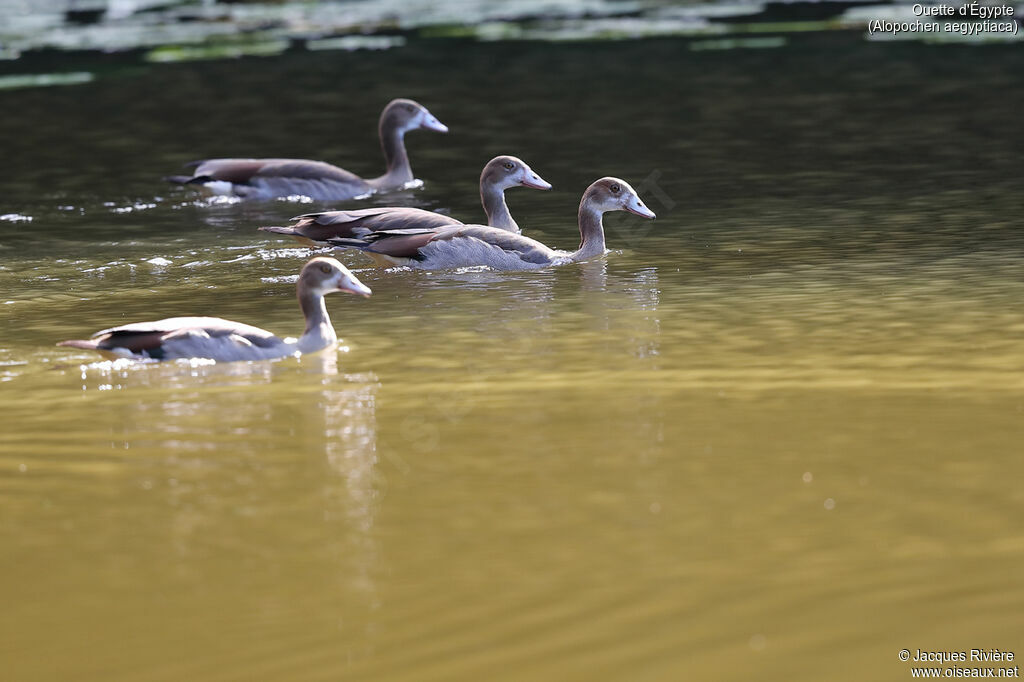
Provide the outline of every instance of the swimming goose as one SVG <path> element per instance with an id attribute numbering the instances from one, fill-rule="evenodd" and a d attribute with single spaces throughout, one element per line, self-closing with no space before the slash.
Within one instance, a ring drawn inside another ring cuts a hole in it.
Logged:
<path id="1" fill-rule="evenodd" d="M 405 207 L 382 207 L 347 211 L 331 211 L 305 214 L 292 219 L 298 221 L 292 226 L 262 226 L 260 230 L 292 236 L 299 241 L 311 246 L 330 245 L 327 240 L 334 238 L 358 238 L 379 230 L 444 227 L 464 224 L 457 219 L 431 211 Z M 518 186 L 544 190 L 550 189 L 551 185 L 545 181 L 524 162 L 516 157 L 504 155 L 496 157 L 485 165 L 480 178 L 480 192 L 482 204 L 490 226 L 517 233 L 519 228 L 509 211 L 504 194 L 505 190 Z"/>
<path id="2" fill-rule="evenodd" d="M 97 351 L 108 357 L 166 360 L 188 358 L 211 359 L 220 362 L 269 359 L 319 351 L 335 343 L 337 337 L 328 315 L 324 301 L 325 294 L 341 291 L 368 297 L 372 293 L 346 267 L 333 258 L 317 257 L 306 263 L 299 274 L 297 286 L 298 299 L 306 321 L 305 331 L 300 338 L 280 338 L 261 328 L 215 317 L 180 317 L 130 324 L 103 330 L 94 334 L 90 340 L 67 340 L 56 345 Z"/>
<path id="3" fill-rule="evenodd" d="M 420 128 L 446 133 L 449 129 L 437 120 L 425 107 L 410 99 L 395 99 L 384 108 L 379 121 L 379 134 L 387 166 L 385 174 L 373 179 L 364 179 L 348 171 L 324 162 L 300 159 L 211 159 L 193 162 L 195 169 L 192 176 L 171 176 L 166 179 L 177 184 L 200 185 L 214 194 L 239 196 L 244 198 L 265 199 L 302 194 L 316 200 L 345 200 L 403 187 L 414 181 L 404 142 L 405 133 Z"/>
<path id="4" fill-rule="evenodd" d="M 552 185 L 544 180 L 523 161 L 515 156 L 502 155 L 494 158 L 482 170 L 479 184 L 481 200 L 489 226 L 515 233 L 520 233 L 520 228 L 510 214 L 505 198 L 505 190 L 518 186 L 541 190 L 550 190 Z"/>
<path id="5" fill-rule="evenodd" d="M 403 265 L 426 269 L 441 269 L 484 265 L 503 270 L 531 269 L 585 260 L 603 254 L 605 250 L 605 238 L 602 219 L 605 212 L 624 210 L 649 219 L 657 217 L 642 202 L 633 188 L 623 180 L 612 177 L 605 177 L 591 184 L 584 193 L 579 206 L 578 221 L 581 237 L 580 247 L 574 252 L 557 251 L 533 239 L 496 228 L 477 225 L 454 226 L 425 229 L 384 230 L 371 233 L 360 239 L 336 238 L 327 241 L 338 246 L 359 248 L 380 264 L 386 266 Z"/>

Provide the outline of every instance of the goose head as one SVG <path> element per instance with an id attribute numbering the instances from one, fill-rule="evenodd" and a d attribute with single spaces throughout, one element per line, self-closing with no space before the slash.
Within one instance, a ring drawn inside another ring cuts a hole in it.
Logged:
<path id="1" fill-rule="evenodd" d="M 443 124 L 423 106 L 410 99 L 394 99 L 386 106 L 381 116 L 380 126 L 382 131 L 389 130 L 394 130 L 403 134 L 414 129 L 425 129 L 443 133 L 448 133 L 448 127 Z"/>
<path id="2" fill-rule="evenodd" d="M 360 282 L 358 278 L 336 259 L 329 257 L 316 257 L 307 262 L 300 272 L 297 286 L 299 297 L 303 298 L 308 294 L 321 296 L 336 292 L 343 292 L 355 294 L 365 297 L 370 297 L 372 290 Z"/>
<path id="3" fill-rule="evenodd" d="M 534 189 L 551 190 L 551 184 L 545 181 L 522 160 L 513 156 L 503 155 L 494 158 L 486 164 L 481 174 L 481 186 L 490 185 L 502 191 L 509 188 L 520 186 Z"/>
<path id="4" fill-rule="evenodd" d="M 582 203 L 602 213 L 623 210 L 651 220 L 657 216 L 644 204 L 634 189 L 623 180 L 613 177 L 604 177 L 591 184 L 586 191 Z"/>

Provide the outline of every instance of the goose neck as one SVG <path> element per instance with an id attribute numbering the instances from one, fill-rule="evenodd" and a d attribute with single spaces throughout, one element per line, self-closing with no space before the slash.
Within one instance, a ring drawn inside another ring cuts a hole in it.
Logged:
<path id="1" fill-rule="evenodd" d="M 583 260 L 604 254 L 605 250 L 605 236 L 603 226 L 603 212 L 591 206 L 584 200 L 579 207 L 578 222 L 581 235 L 581 241 L 579 249 L 572 256 L 572 260 Z"/>
<path id="2" fill-rule="evenodd" d="M 336 334 L 330 320 L 322 294 L 306 290 L 299 293 L 299 300 L 306 323 L 304 332 L 298 343 L 298 351 L 305 353 L 314 352 L 330 345 L 337 340 Z"/>
<path id="3" fill-rule="evenodd" d="M 485 184 L 481 186 L 481 199 L 489 226 L 519 233 L 519 227 L 511 215 L 506 202 L 504 190 L 494 185 Z"/>
<path id="4" fill-rule="evenodd" d="M 384 175 L 368 183 L 377 189 L 387 189 L 396 188 L 410 182 L 414 179 L 404 141 L 405 133 L 403 129 L 388 125 L 386 121 L 382 121 L 379 132 L 383 154 L 386 162 L 386 171 Z"/>

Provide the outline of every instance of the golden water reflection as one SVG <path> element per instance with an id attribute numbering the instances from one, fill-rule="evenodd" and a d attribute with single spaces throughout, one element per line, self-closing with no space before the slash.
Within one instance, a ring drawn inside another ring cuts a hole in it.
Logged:
<path id="1" fill-rule="evenodd" d="M 0 95 L 18 116 L 0 117 L 8 173 L 0 179 L 0 232 L 0 661 L 4 680 L 110 682 L 269 680 L 898 680 L 910 677 L 898 650 L 1021 646 L 1024 374 L 1019 178 L 1024 167 L 1004 131 L 1018 127 L 1021 53 L 993 45 L 967 50 L 898 45 L 832 46 L 816 35 L 800 49 L 695 54 L 672 40 L 561 46 L 453 43 L 334 59 L 291 53 L 276 59 L 182 65 L 88 84 Z M 287 336 L 302 331 L 293 280 L 308 251 L 254 229 L 324 205 L 203 202 L 157 181 L 197 154 L 261 149 L 373 168 L 380 154 L 372 135 L 349 134 L 338 121 L 375 121 L 380 98 L 397 91 L 425 102 L 453 129 L 443 140 L 409 140 L 423 188 L 385 200 L 479 217 L 477 170 L 491 154 L 516 153 L 556 186 L 550 193 L 518 191 L 508 199 L 527 234 L 559 247 L 575 246 L 578 195 L 595 176 L 613 172 L 637 186 L 656 176 L 655 222 L 615 221 L 605 259 L 532 273 L 380 271 L 356 253 L 339 255 L 375 293 L 368 301 L 332 295 L 326 302 L 343 343 L 338 352 L 255 364 L 117 364 L 52 344 L 124 322 L 197 312 L 250 322 Z M 643 99 L 607 90 L 626 81 Z M 195 120 L 195 101 L 217 102 Z M 91 125 L 68 128 L 69 110 Z"/>

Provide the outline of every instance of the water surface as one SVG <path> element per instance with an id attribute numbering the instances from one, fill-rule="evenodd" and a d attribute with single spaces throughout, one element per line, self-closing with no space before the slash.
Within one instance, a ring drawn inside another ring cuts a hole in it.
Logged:
<path id="1" fill-rule="evenodd" d="M 6 171 L 0 183 L 0 524 L 0 653 L 11 680 L 818 680 L 907 679 L 898 649 L 1021 648 L 1024 344 L 1019 128 L 1021 54 L 1009 47 L 970 48 L 864 44 L 813 37 L 782 49 L 694 51 L 674 40 L 581 45 L 433 42 L 378 54 L 288 54 L 278 58 L 151 66 L 100 61 L 101 78 L 75 86 L 0 92 Z M 596 177 L 613 173 L 641 188 L 658 221 L 608 220 L 609 255 L 594 262 L 529 273 L 383 271 L 352 252 L 340 255 L 375 292 L 370 300 L 333 295 L 327 304 L 343 342 L 337 351 L 267 364 L 114 364 L 52 344 L 122 322 L 189 313 L 227 316 L 291 335 L 302 331 L 292 281 L 309 250 L 254 229 L 321 206 L 298 202 L 214 203 L 159 182 L 194 157 L 256 154 L 322 158 L 370 176 L 382 168 L 374 132 L 378 110 L 394 95 L 423 101 L 453 132 L 410 134 L 410 155 L 423 189 L 371 199 L 479 218 L 476 177 L 491 155 L 516 153 L 556 187 L 553 192 L 512 191 L 508 201 L 527 233 L 561 249 L 576 246 L 575 210 L 582 190 Z"/>

